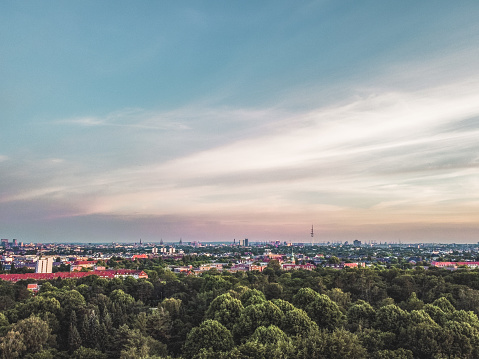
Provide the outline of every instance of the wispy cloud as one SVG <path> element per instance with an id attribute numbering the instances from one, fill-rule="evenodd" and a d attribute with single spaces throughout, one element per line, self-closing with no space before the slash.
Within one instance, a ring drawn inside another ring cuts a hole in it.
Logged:
<path id="1" fill-rule="evenodd" d="M 22 193 L 22 200 L 46 197 L 74 199 L 78 211 L 71 215 L 180 215 L 243 221 L 299 221 L 302 216 L 313 214 L 330 223 L 347 221 L 351 225 L 362 223 L 446 222 L 451 221 L 470 223 L 478 219 L 474 208 L 479 202 L 479 184 L 476 179 L 479 174 L 477 139 L 479 130 L 473 123 L 464 127 L 464 121 L 479 115 L 479 95 L 470 87 L 460 84 L 452 84 L 448 87 L 405 93 L 398 91 L 357 98 L 349 103 L 281 117 L 274 131 L 265 131 L 202 151 L 163 162 L 96 172 L 86 167 L 72 171 L 67 163 L 60 164 L 61 180 L 50 180 L 45 188 Z M 251 116 L 273 117 L 277 110 L 264 111 Z"/>
<path id="2" fill-rule="evenodd" d="M 160 114 L 156 114 L 139 109 L 123 109 L 125 110 L 110 113 L 103 117 L 83 117 L 56 121 L 55 124 L 85 126 L 89 127 L 98 126 L 122 127 L 126 128 L 150 130 L 188 130 L 190 127 L 180 122 L 175 122 L 168 119 Z"/>

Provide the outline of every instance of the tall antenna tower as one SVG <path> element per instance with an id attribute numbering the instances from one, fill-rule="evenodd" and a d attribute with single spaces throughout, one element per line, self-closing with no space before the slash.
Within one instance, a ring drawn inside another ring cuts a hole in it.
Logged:
<path id="1" fill-rule="evenodd" d="M 311 231 L 311 237 L 314 237 L 313 225 L 312 224 Z"/>

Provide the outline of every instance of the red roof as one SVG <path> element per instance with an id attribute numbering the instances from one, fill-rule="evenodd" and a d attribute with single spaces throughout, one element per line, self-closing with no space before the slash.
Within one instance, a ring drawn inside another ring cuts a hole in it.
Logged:
<path id="1" fill-rule="evenodd" d="M 7 281 L 16 282 L 20 280 L 32 279 L 41 280 L 50 280 L 60 278 L 80 278 L 92 275 L 96 275 L 103 278 L 114 278 L 117 276 L 134 276 L 136 275 L 140 278 L 148 278 L 148 275 L 143 271 L 137 270 L 122 269 L 118 270 L 103 270 L 99 271 L 79 272 L 68 272 L 46 273 L 37 273 L 15 274 L 0 274 L 0 279 Z"/>
<path id="2" fill-rule="evenodd" d="M 97 263 L 97 261 L 95 260 L 93 261 L 76 261 L 72 263 L 75 265 L 93 265 Z"/>

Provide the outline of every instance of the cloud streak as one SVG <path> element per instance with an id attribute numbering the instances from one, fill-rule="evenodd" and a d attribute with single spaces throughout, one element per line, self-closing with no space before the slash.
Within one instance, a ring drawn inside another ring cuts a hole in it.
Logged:
<path id="1" fill-rule="evenodd" d="M 286 226 L 290 223 L 304 223 L 304 218 L 332 231 L 334 227 L 361 228 L 366 223 L 375 226 L 429 223 L 435 225 L 451 223 L 471 225 L 479 219 L 477 214 L 479 186 L 478 126 L 471 120 L 479 116 L 479 95 L 474 91 L 475 85 L 461 83 L 412 93 L 397 91 L 357 98 L 349 103 L 293 114 L 282 113 L 272 132 L 265 130 L 227 144 L 219 144 L 203 151 L 140 166 L 132 166 L 93 173 L 86 163 L 73 165 L 64 161 L 56 161 L 48 168 L 54 175 L 30 190 L 4 197 L 2 202 L 51 200 L 60 203 L 68 200 L 76 209 L 47 214 L 47 219 L 84 216 L 155 217 L 173 216 L 224 223 L 233 228 L 273 225 Z M 250 113 L 251 118 L 273 118 L 280 112 L 263 110 Z"/>

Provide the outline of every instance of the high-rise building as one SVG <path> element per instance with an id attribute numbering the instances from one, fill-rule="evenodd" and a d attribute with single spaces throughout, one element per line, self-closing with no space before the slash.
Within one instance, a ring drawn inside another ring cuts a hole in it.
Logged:
<path id="1" fill-rule="evenodd" d="M 52 273 L 53 259 L 53 257 L 48 257 L 44 259 L 39 259 L 36 263 L 35 273 Z"/>
<path id="2" fill-rule="evenodd" d="M 246 248 L 249 244 L 249 241 L 246 237 L 244 240 L 244 245 Z"/>
<path id="3" fill-rule="evenodd" d="M 18 247 L 18 243 L 17 239 L 13 239 L 13 245 L 14 247 Z"/>
<path id="4" fill-rule="evenodd" d="M 7 247 L 8 245 L 8 239 L 1 239 L 1 244 L 3 247 Z"/>

